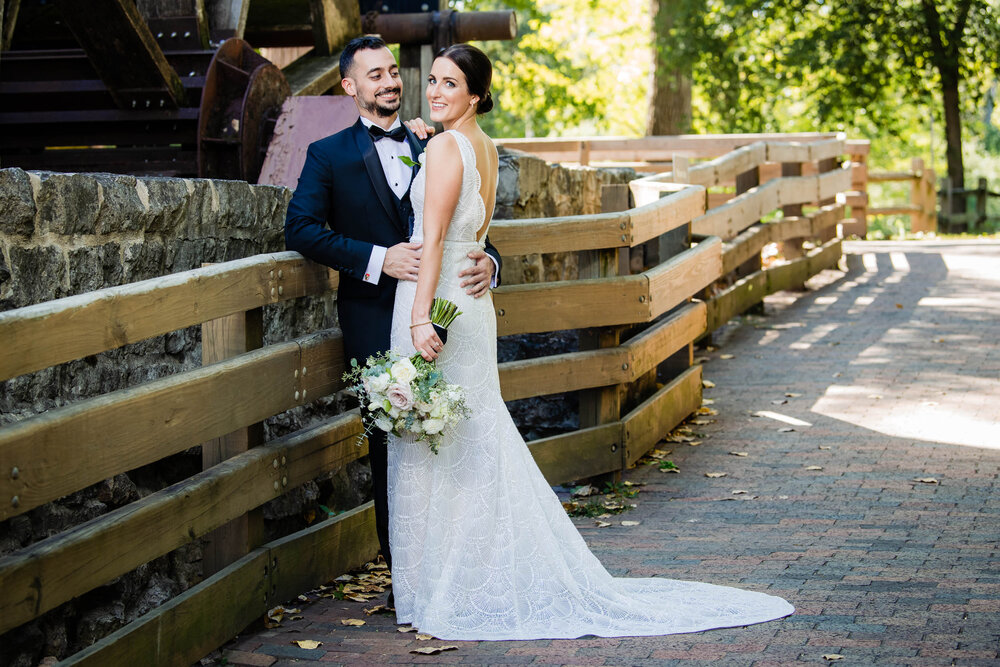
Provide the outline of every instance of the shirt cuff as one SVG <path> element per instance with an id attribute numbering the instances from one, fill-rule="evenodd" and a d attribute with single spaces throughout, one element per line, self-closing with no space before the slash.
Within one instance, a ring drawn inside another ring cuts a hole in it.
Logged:
<path id="1" fill-rule="evenodd" d="M 364 282 L 377 285 L 381 275 L 387 248 L 377 245 L 373 245 L 372 251 L 367 265 L 363 279 Z"/>
<path id="2" fill-rule="evenodd" d="M 500 268 L 497 259 L 487 253 L 487 257 L 493 262 L 494 266 L 494 271 L 491 280 L 490 288 L 496 288 L 498 283 L 499 273 Z"/>

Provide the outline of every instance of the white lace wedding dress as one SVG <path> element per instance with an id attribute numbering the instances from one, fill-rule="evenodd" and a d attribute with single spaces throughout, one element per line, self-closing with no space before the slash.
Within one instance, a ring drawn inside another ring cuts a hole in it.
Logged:
<path id="1" fill-rule="evenodd" d="M 474 150 L 465 135 L 453 130 L 465 166 L 459 203 L 448 229 L 437 295 L 454 301 L 462 312 L 450 328 L 438 365 L 447 381 L 464 387 L 473 416 L 447 432 L 437 456 L 422 442 L 390 436 L 388 446 L 388 489 L 393 588 L 398 623 L 409 623 L 442 640 L 489 640 L 663 635 L 753 624 L 792 614 L 794 608 L 782 598 L 728 587 L 662 578 L 613 578 L 591 552 L 542 475 L 510 417 L 501 396 L 496 361 L 496 323 L 491 297 L 473 299 L 459 286 L 458 271 L 471 264 L 466 253 L 484 245 L 475 238 L 486 216 Z M 401 281 L 397 289 L 392 332 L 392 349 L 413 354 L 409 325 L 416 283 Z M 415 214 L 414 240 L 421 239 L 425 176 L 419 171 L 410 190 Z"/>

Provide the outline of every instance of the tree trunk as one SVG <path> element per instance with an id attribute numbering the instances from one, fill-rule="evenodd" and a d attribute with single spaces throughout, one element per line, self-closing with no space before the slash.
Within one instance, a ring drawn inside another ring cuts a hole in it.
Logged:
<path id="1" fill-rule="evenodd" d="M 680 0 L 650 0 L 653 28 L 653 66 L 651 70 L 648 101 L 646 135 L 675 135 L 689 132 L 691 120 L 691 76 L 689 67 L 678 68 L 676 60 L 670 57 L 670 30 L 673 24 L 674 16 L 680 9 Z"/>
<path id="2" fill-rule="evenodd" d="M 953 188 L 964 189 L 964 167 L 962 147 L 962 133 L 960 112 L 959 75 L 957 71 L 946 73 L 943 69 L 940 73 L 942 81 L 943 105 L 945 124 L 947 171 Z M 966 200 L 965 196 L 957 196 L 952 199 L 952 210 L 948 213 L 959 214 L 964 213 Z"/>

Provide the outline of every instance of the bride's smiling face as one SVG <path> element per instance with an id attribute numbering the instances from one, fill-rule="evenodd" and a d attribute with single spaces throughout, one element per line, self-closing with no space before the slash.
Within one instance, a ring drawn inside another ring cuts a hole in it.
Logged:
<path id="1" fill-rule="evenodd" d="M 437 58 L 432 65 L 426 90 L 426 96 L 430 106 L 430 117 L 432 121 L 444 123 L 457 120 L 470 113 L 475 116 L 476 105 L 479 100 L 478 96 L 470 94 L 464 73 L 454 62 L 447 58 Z"/>

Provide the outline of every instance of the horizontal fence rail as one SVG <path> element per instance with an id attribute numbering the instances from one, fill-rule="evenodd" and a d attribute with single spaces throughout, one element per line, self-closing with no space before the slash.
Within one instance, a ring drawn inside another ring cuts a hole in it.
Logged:
<path id="1" fill-rule="evenodd" d="M 858 174 L 836 164 L 839 157 L 859 150 L 837 134 L 651 138 L 640 140 L 587 140 L 588 159 L 670 160 L 672 170 L 633 181 L 629 187 L 635 205 L 600 214 L 494 222 L 490 237 L 505 255 L 580 252 L 582 279 L 504 286 L 493 291 L 499 335 L 580 329 L 582 339 L 603 340 L 591 349 L 499 364 L 500 382 L 505 401 L 572 392 L 597 411 L 577 430 L 527 443 L 546 479 L 554 485 L 623 470 L 632 465 L 701 404 L 702 368 L 690 362 L 693 343 L 777 290 L 796 288 L 819 271 L 836 266 L 842 253 L 836 227 L 844 221 Z M 222 360 L 136 387 L 86 399 L 0 428 L 0 469 L 18 472 L 0 477 L 0 520 L 8 519 L 107 478 L 217 438 L 225 438 L 267 418 L 342 389 L 343 345 L 338 331 L 329 330 L 249 351 L 237 349 L 204 360 Z M 179 483 L 0 559 L 0 632 L 10 631 L 62 604 L 253 511 L 290 490 L 368 453 L 357 413 L 345 413 L 324 424 L 234 454 Z M 323 294 L 337 287 L 337 274 L 289 252 L 263 255 L 0 313 L 0 381 L 198 324 L 210 324 L 289 299 Z M 372 558 L 378 549 L 370 503 L 268 544 L 250 543 L 206 580 L 67 660 L 65 664 L 190 664 L 226 641 L 271 607 Z M 497 142 L 519 149 L 541 144 L 543 155 L 580 149 L 580 141 Z M 763 268 L 760 251 L 770 243 L 784 247 L 785 261 Z M 679 233 L 687 236 L 681 250 L 659 251 Z M 640 269 L 629 268 L 633 256 L 651 260 Z M 660 387 L 655 379 L 669 364 L 671 371 Z M 692 165 L 687 157 L 713 158 Z"/>

